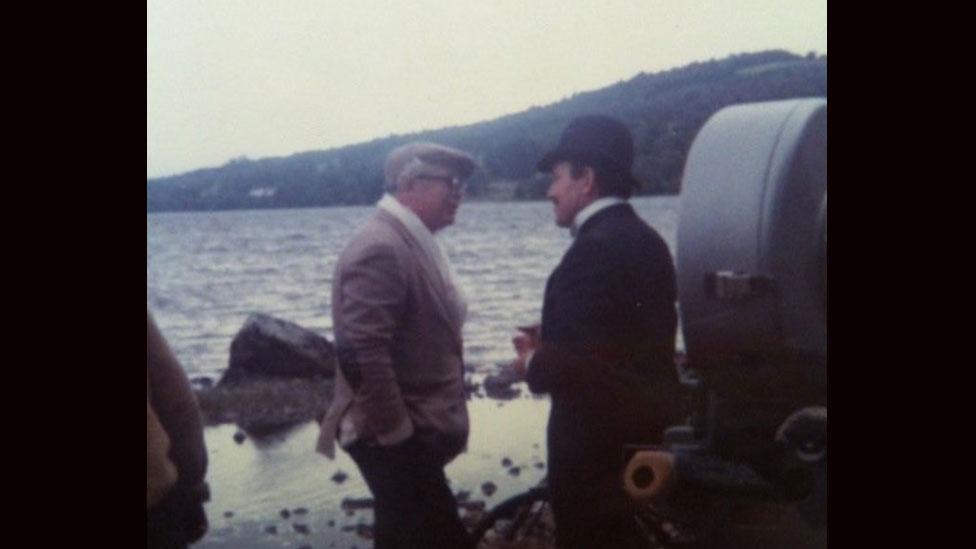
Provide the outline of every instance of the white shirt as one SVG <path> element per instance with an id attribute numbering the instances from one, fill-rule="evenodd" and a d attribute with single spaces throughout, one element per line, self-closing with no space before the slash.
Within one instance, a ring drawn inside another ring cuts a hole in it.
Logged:
<path id="1" fill-rule="evenodd" d="M 601 197 L 591 203 L 577 213 L 570 227 L 571 235 L 575 236 L 580 228 L 587 220 L 600 211 L 608 207 L 620 204 L 626 203 L 625 199 L 615 196 Z"/>
<path id="2" fill-rule="evenodd" d="M 452 266 L 443 253 L 433 233 L 427 228 L 416 214 L 401 204 L 396 198 L 389 194 L 384 194 L 376 206 L 385 210 L 393 215 L 403 223 L 414 238 L 420 243 L 423 250 L 437 266 L 445 286 L 449 293 L 448 300 L 458 307 L 458 317 L 462 326 L 467 316 L 467 302 L 465 293 L 457 281 L 457 276 Z"/>

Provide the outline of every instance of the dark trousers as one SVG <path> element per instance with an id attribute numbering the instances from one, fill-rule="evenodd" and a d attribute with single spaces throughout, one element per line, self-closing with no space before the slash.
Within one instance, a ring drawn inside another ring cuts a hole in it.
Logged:
<path id="1" fill-rule="evenodd" d="M 374 549 L 417 549 L 463 549 L 474 547 L 459 517 L 456 500 L 448 485 L 441 462 L 424 447 L 415 436 L 400 444 L 388 447 L 368 445 L 358 442 L 346 449 L 357 465 L 374 497 Z"/>
<path id="2" fill-rule="evenodd" d="M 635 517 L 632 505 L 621 490 L 588 490 L 584 487 L 567 486 L 551 478 L 550 483 L 550 496 L 556 527 L 556 548 L 561 549 L 596 549 L 603 548 L 626 549 L 647 549 L 649 544 Z"/>

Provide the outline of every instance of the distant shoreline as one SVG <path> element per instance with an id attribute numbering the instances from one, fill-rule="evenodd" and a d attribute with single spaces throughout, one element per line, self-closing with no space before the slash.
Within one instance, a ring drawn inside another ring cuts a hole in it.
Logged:
<path id="1" fill-rule="evenodd" d="M 159 209 L 149 208 L 146 214 L 171 213 L 206 213 L 248 211 L 293 210 L 320 209 L 374 206 L 376 201 L 359 203 L 291 206 L 273 206 L 263 207 L 253 206 L 237 208 L 191 209 Z M 540 197 L 509 199 L 503 199 L 488 197 L 470 197 L 466 196 L 461 205 L 480 203 L 490 204 L 503 203 L 519 203 L 548 202 L 548 198 Z M 660 193 L 635 195 L 632 199 L 665 197 L 678 197 L 680 193 L 665 193 Z"/>

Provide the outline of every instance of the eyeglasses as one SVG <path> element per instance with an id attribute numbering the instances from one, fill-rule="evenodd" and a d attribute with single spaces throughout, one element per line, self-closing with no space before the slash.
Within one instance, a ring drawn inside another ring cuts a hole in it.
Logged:
<path id="1" fill-rule="evenodd" d="M 445 183 L 452 192 L 461 192 L 465 190 L 466 184 L 461 178 L 454 176 L 419 175 L 415 178 L 424 180 L 439 181 Z"/>

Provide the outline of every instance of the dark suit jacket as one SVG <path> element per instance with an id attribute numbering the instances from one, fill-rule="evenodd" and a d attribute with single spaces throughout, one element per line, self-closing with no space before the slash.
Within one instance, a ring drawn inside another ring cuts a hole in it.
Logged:
<path id="1" fill-rule="evenodd" d="M 674 364 L 674 348 L 677 322 L 675 273 L 671 256 L 662 237 L 638 217 L 629 203 L 602 209 L 584 223 L 574 241 L 547 282 L 542 315 L 541 342 L 530 363 L 526 378 L 532 392 L 550 393 L 552 404 L 547 434 L 550 484 L 553 490 L 572 498 L 595 498 L 611 493 L 622 494 L 623 444 L 660 442 L 662 430 L 685 419 L 677 399 L 680 388 Z"/>

